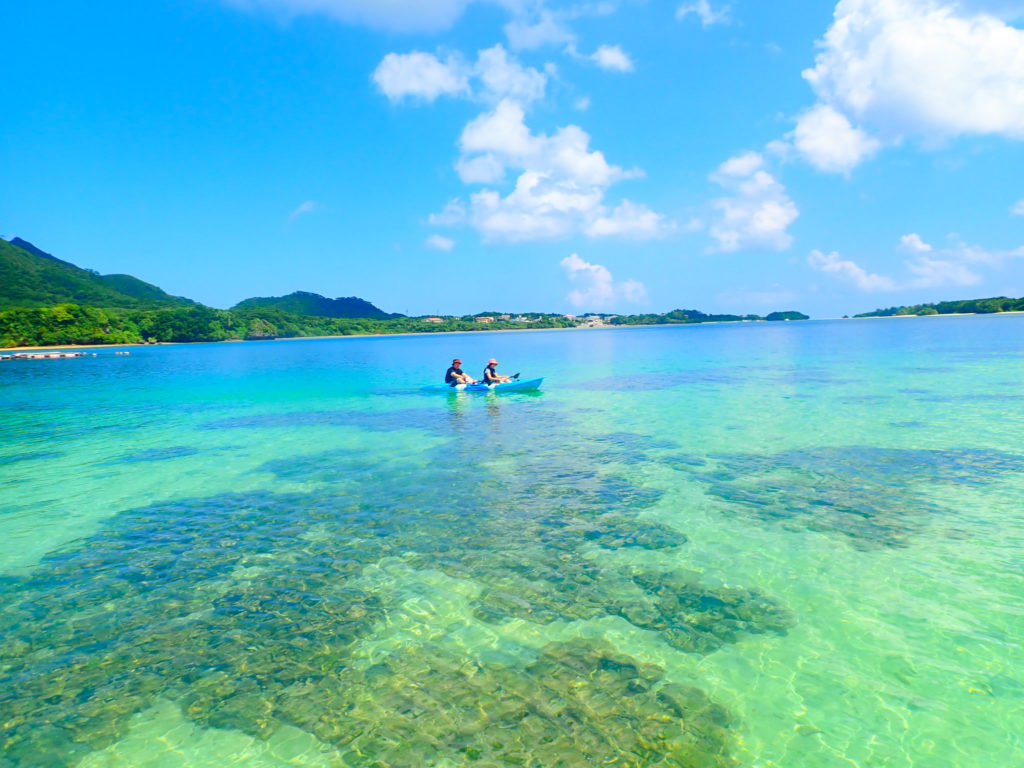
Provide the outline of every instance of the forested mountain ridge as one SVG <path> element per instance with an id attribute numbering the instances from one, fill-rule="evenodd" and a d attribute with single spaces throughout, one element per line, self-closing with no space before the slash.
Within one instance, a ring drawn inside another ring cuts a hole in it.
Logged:
<path id="1" fill-rule="evenodd" d="M 92 270 L 84 269 L 55 257 L 18 237 L 9 242 L 0 238 L 0 309 L 48 307 L 64 303 L 108 308 L 149 309 L 189 306 L 196 303 L 188 299 L 169 295 L 158 287 L 124 274 L 102 275 Z"/>
<path id="2" fill-rule="evenodd" d="M 357 297 L 342 297 L 331 299 L 312 292 L 297 291 L 285 296 L 275 297 L 255 297 L 246 299 L 233 306 L 233 310 L 270 309 L 279 310 L 290 314 L 334 318 L 362 318 L 381 319 L 402 317 L 402 315 L 386 313 L 368 301 Z"/>

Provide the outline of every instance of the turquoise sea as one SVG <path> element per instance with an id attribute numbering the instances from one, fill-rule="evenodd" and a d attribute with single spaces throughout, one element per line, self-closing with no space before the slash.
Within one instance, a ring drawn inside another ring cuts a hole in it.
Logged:
<path id="1" fill-rule="evenodd" d="M 78 359 L 0 362 L 0 767 L 361 766 L 951 767 L 1024 765 L 1024 315 L 361 338 L 153 347 Z M 454 355 L 474 374 L 494 355 L 505 372 L 547 376 L 542 392 L 516 395 L 424 394 L 417 387 L 438 379 Z"/>

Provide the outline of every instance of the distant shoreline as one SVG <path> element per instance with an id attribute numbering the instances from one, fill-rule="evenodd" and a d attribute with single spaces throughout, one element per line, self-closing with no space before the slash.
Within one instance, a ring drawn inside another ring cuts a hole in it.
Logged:
<path id="1" fill-rule="evenodd" d="M 56 351 L 61 350 L 153 347 L 158 346 L 180 346 L 198 344 L 216 344 L 237 343 L 250 341 L 267 342 L 282 342 L 342 339 L 426 336 L 465 334 L 494 333 L 593 330 L 633 327 L 660 327 L 656 324 L 646 325 L 614 326 L 610 325 L 595 327 L 535 328 L 491 329 L 385 333 L 377 334 L 373 333 L 315 336 L 282 337 L 265 339 L 230 339 L 215 341 L 136 343 L 102 344 L 74 344 L 39 346 L 0 347 L 0 352 L 7 353 L 38 351 Z M 706 325 L 720 323 L 694 323 L 690 325 Z"/>
<path id="2" fill-rule="evenodd" d="M 370 333 L 337 335 L 281 337 L 266 339 L 230 339 L 215 341 L 175 342 L 101 344 L 71 344 L 61 345 L 6 347 L 0 348 L 1 353 L 87 349 L 128 348 L 181 345 L 238 343 L 249 341 L 257 341 L 261 343 L 368 338 L 407 337 L 496 333 L 573 331 L 595 331 L 634 328 L 647 328 L 722 325 L 760 324 L 768 321 L 743 321 L 710 321 L 702 323 L 677 323 L 583 326 L 555 328 L 518 328 L 409 332 L 397 333 Z"/>
<path id="3" fill-rule="evenodd" d="M 519 328 L 437 331 L 393 333 L 369 333 L 336 335 L 283 337 L 261 340 L 231 339 L 216 341 L 98 344 L 74 344 L 38 346 L 0 347 L 2 353 L 144 347 L 182 345 L 238 343 L 248 341 L 283 342 L 344 339 L 430 336 L 493 333 L 615 330 L 635 328 L 688 327 L 715 325 L 735 325 L 766 324 L 770 321 L 737 320 L 733 321 L 711 321 L 700 323 L 666 323 L 581 326 L 558 328 Z M 931 315 L 894 315 L 836 318 L 812 318 L 819 321 L 860 320 L 1011 315 L 1024 314 L 1024 311 L 1014 310 L 994 313 L 951 313 Z M 791 321 L 797 323 L 809 321 Z M 782 324 L 780 320 L 774 323 Z"/>
<path id="4" fill-rule="evenodd" d="M 844 319 L 854 319 L 867 320 L 882 319 L 905 318 L 923 318 L 946 317 L 979 316 L 988 316 L 1009 315 L 1024 314 L 1024 310 L 1010 310 L 1008 311 L 986 313 L 946 313 L 924 314 L 903 314 L 881 315 L 870 315 L 854 316 Z"/>

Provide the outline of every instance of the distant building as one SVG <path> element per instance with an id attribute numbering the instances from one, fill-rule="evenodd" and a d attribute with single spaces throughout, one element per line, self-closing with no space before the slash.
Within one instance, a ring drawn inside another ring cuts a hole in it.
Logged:
<path id="1" fill-rule="evenodd" d="M 500 320 L 507 321 L 511 319 L 511 315 L 509 314 L 502 314 L 498 316 L 499 321 Z"/>
<path id="2" fill-rule="evenodd" d="M 477 323 L 494 323 L 495 318 L 491 316 L 482 316 L 474 318 Z"/>
<path id="3" fill-rule="evenodd" d="M 444 322 L 443 318 L 435 316 L 430 316 L 432 317 L 427 317 L 423 318 L 423 322 L 434 323 L 440 323 Z"/>

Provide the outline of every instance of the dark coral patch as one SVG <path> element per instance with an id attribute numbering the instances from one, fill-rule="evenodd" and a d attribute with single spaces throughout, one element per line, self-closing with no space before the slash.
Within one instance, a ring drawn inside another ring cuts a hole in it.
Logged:
<path id="1" fill-rule="evenodd" d="M 362 640 L 380 636 L 402 593 L 398 586 L 359 587 L 365 567 L 391 558 L 415 569 L 437 570 L 480 587 L 473 611 L 486 623 L 522 619 L 538 623 L 609 617 L 628 620 L 685 652 L 706 653 L 756 632 L 784 632 L 792 619 L 769 599 L 751 590 L 711 587 L 692 575 L 669 571 L 634 572 L 607 554 L 613 550 L 677 550 L 686 544 L 685 534 L 643 517 L 662 494 L 608 471 L 607 464 L 627 463 L 666 446 L 635 435 L 614 435 L 581 449 L 559 437 L 563 415 L 533 406 L 528 419 L 520 406 L 434 412 L 448 426 L 431 428 L 457 437 L 440 450 L 407 455 L 333 451 L 267 463 L 261 470 L 311 489 L 304 493 L 239 493 L 165 503 L 121 513 L 80 547 L 49 556 L 29 577 L 5 580 L 0 596 L 0 711 L 6 759 L 17 766 L 67 766 L 124 736 L 129 719 L 159 697 L 171 697 L 194 722 L 266 738 L 283 724 L 297 725 L 344 751 L 353 765 L 420 765 L 426 755 L 442 755 L 455 764 L 694 766 L 730 766 L 727 714 L 698 691 L 664 685 L 660 671 L 595 642 L 547 647 L 536 660 L 515 665 L 477 660 L 472 654 L 428 646 L 404 647 L 369 668 L 358 651 Z M 365 416 L 376 428 L 410 418 Z"/>
<path id="2" fill-rule="evenodd" d="M 940 450 L 902 449 L 853 446 L 784 452 L 770 455 L 739 454 L 714 457 L 718 462 L 716 469 L 696 475 L 710 485 L 709 492 L 727 502 L 732 510 L 802 530 L 813 530 L 841 536 L 858 548 L 906 546 L 928 517 L 948 511 L 921 493 L 924 487 L 931 484 L 983 485 L 1024 469 L 1024 456 L 991 450 Z"/>

